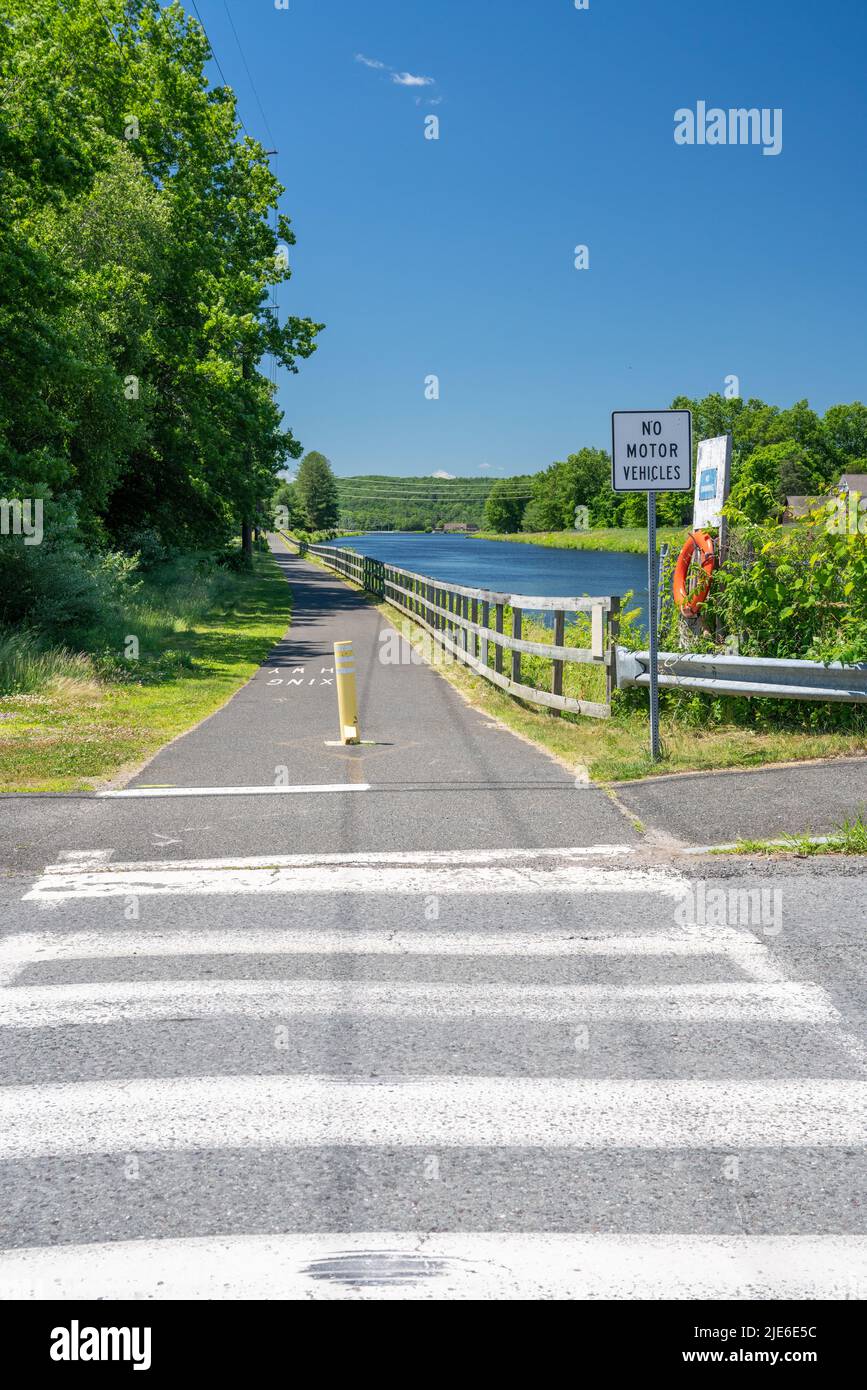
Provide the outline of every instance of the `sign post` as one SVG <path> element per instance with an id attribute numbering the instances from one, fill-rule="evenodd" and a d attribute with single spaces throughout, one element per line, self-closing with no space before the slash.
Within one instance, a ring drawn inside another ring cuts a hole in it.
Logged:
<path id="1" fill-rule="evenodd" d="M 692 419 L 690 410 L 667 410 L 663 411 L 621 411 L 612 413 L 612 487 L 615 492 L 643 491 L 647 493 L 648 547 L 648 599 L 650 706 L 650 751 L 652 761 L 658 761 L 660 754 L 658 679 L 658 577 L 656 543 L 656 492 L 661 491 L 689 491 L 692 485 Z"/>

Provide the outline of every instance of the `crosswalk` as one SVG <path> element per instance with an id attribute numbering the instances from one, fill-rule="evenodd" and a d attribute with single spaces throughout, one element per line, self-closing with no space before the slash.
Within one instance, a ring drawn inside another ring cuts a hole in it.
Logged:
<path id="1" fill-rule="evenodd" d="M 867 1128 L 867 1055 L 820 984 L 789 977 L 759 929 L 688 921 L 689 882 L 676 867 L 648 863 L 628 845 L 596 848 L 412 854 L 290 855 L 256 859 L 115 863 L 109 851 L 81 851 L 49 866 L 24 892 L 12 927 L 0 940 L 0 1177 L 5 1195 L 0 1233 L 0 1296 L 19 1298 L 858 1298 L 867 1295 L 867 1243 L 850 1221 Z"/>

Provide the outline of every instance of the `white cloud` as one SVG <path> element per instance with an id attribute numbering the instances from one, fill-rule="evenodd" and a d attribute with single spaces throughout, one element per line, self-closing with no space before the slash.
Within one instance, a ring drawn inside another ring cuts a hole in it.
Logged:
<path id="1" fill-rule="evenodd" d="M 382 61 L 368 57 L 361 53 L 355 53 L 355 61 L 370 69 L 388 74 L 392 83 L 408 89 L 420 89 L 436 86 L 435 78 L 415 74 L 405 71 L 398 71 Z M 442 97 L 430 101 L 431 105 L 441 104 Z M 416 105 L 421 104 L 421 98 L 416 98 Z"/>
<path id="2" fill-rule="evenodd" d="M 431 475 L 435 479 L 453 480 L 456 476 L 444 470 L 438 470 Z"/>
<path id="3" fill-rule="evenodd" d="M 409 87 L 423 87 L 434 85 L 435 79 L 428 77 L 414 75 L 407 72 L 402 73 L 392 72 L 392 81 L 399 85 Z"/>
<path id="4" fill-rule="evenodd" d="M 478 465 L 480 470 L 489 470 L 491 466 L 488 462 L 483 462 Z"/>

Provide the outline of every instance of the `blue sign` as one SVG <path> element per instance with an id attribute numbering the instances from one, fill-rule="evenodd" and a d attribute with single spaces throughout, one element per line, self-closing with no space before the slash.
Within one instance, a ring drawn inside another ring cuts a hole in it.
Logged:
<path id="1" fill-rule="evenodd" d="M 708 500 L 712 500 L 717 496 L 718 472 L 717 468 L 702 469 L 699 482 L 699 500 L 703 501 Z"/>

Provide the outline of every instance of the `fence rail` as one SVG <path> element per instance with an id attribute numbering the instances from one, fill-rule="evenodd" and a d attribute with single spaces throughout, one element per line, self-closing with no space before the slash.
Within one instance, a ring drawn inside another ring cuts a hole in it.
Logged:
<path id="1" fill-rule="evenodd" d="M 549 598 L 503 593 L 446 583 L 334 546 L 312 545 L 307 548 L 344 577 L 378 595 L 426 629 L 444 650 L 496 685 L 523 700 L 555 710 L 607 718 L 613 689 L 650 686 L 649 653 L 618 647 L 620 599 L 616 597 Z M 803 660 L 692 653 L 661 652 L 657 663 L 660 688 L 692 690 L 716 695 L 867 704 L 867 663 L 848 665 Z M 581 699 L 563 694 L 565 668 L 573 663 L 597 665 L 606 669 L 605 702 Z M 526 684 L 522 676 L 523 655 L 548 658 L 552 667 L 550 691 Z M 590 614 L 590 648 L 567 646 L 563 640 L 567 613 Z M 553 643 L 529 640 L 522 635 L 527 613 L 542 612 L 553 615 Z M 510 618 L 511 632 L 505 630 L 507 614 Z"/>
<path id="2" fill-rule="evenodd" d="M 867 703 L 867 662 L 846 667 L 840 663 L 823 664 L 816 661 L 660 652 L 658 661 L 659 687 L 690 689 L 718 695 L 859 703 Z M 649 653 L 618 648 L 616 656 L 617 687 L 649 686 Z"/>
<path id="3" fill-rule="evenodd" d="M 619 627 L 620 597 L 591 597 L 557 598 L 521 595 L 467 587 L 424 576 L 339 547 L 314 544 L 306 548 L 338 573 L 380 597 L 425 629 L 442 649 L 498 687 L 527 702 L 545 707 L 556 713 L 569 712 L 602 718 L 609 717 L 611 696 L 615 683 L 615 648 Z M 569 664 L 592 665 L 605 671 L 605 700 L 590 700 L 564 694 L 564 670 Z M 543 657 L 551 662 L 550 690 L 527 684 L 522 673 L 522 656 Z M 532 641 L 522 636 L 527 613 L 542 612 L 553 618 L 553 642 Z M 566 616 L 578 613 L 589 615 L 590 648 L 565 644 Z"/>

